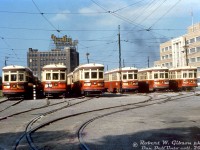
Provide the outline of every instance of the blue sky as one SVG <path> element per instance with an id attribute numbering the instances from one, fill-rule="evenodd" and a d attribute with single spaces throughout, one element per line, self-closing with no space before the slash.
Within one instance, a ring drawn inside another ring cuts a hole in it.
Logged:
<path id="1" fill-rule="evenodd" d="M 82 64 L 87 62 L 86 53 L 90 53 L 89 58 L 90 62 L 103 63 L 107 69 L 117 68 L 119 66 L 118 53 L 118 25 L 120 25 L 122 60 L 124 59 L 124 66 L 134 66 L 138 68 L 147 67 L 147 58 L 149 57 L 151 67 L 154 61 L 159 59 L 159 44 L 172 38 L 174 38 L 184 34 L 187 32 L 187 27 L 192 24 L 192 13 L 194 23 L 200 22 L 200 0 L 112 0 L 0 0 L 0 16 L 1 20 L 0 29 L 0 68 L 3 68 L 6 58 L 8 66 L 10 64 L 27 66 L 27 52 L 29 48 L 39 49 L 41 51 L 47 51 L 51 49 L 51 34 L 61 37 L 65 35 L 79 41 L 78 48 L 80 55 L 80 63 Z M 62 32 L 57 32 L 56 30 L 60 30 Z"/>

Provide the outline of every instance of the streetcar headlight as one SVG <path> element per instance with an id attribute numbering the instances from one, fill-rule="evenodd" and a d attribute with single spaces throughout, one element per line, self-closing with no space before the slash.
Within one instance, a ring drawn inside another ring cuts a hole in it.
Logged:
<path id="1" fill-rule="evenodd" d="M 127 82 L 123 82 L 123 86 L 124 84 L 125 86 L 129 84 Z"/>
<path id="2" fill-rule="evenodd" d="M 48 86 L 48 84 L 45 84 L 45 88 L 49 87 Z"/>
<path id="3" fill-rule="evenodd" d="M 186 80 L 184 80 L 183 83 L 188 83 L 188 81 Z"/>
<path id="4" fill-rule="evenodd" d="M 89 82 L 84 82 L 84 86 L 91 86 L 91 83 Z"/>
<path id="5" fill-rule="evenodd" d="M 138 85 L 138 82 L 133 82 L 133 85 Z"/>
<path id="6" fill-rule="evenodd" d="M 104 83 L 103 82 L 99 82 L 98 85 L 99 86 L 104 86 Z"/>
<path id="7" fill-rule="evenodd" d="M 10 89 L 10 85 L 4 85 L 4 89 Z"/>
<path id="8" fill-rule="evenodd" d="M 52 86 L 52 84 L 45 84 L 45 88 L 53 87 Z"/>

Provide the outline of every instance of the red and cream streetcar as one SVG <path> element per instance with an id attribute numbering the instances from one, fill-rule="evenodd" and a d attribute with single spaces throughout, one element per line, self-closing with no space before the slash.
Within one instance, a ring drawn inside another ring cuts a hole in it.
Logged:
<path id="1" fill-rule="evenodd" d="M 104 93 L 104 74 L 103 76 L 104 70 L 104 65 L 100 64 L 92 63 L 88 63 L 90 64 L 84 64 L 77 67 L 73 72 L 73 93 L 75 93 L 79 95 L 82 94 L 88 96 L 86 95 L 98 94 L 102 94 L 103 91 Z"/>
<path id="2" fill-rule="evenodd" d="M 12 66 L 7 66 L 2 68 L 2 77 L 3 75 L 2 89 L 3 95 L 7 97 L 8 98 L 14 97 L 19 98 L 32 98 L 33 92 L 33 86 L 34 78 L 32 70 L 26 67 L 14 65 L 10 65 Z"/>
<path id="3" fill-rule="evenodd" d="M 51 97 L 51 96 L 55 97 L 59 97 L 60 96 L 65 97 L 67 89 L 67 81 L 66 83 L 67 70 L 66 66 L 62 64 L 50 64 L 52 65 L 47 65 L 42 68 L 42 82 L 44 89 L 44 95 L 47 97 Z"/>
<path id="4" fill-rule="evenodd" d="M 73 72 L 72 72 L 68 74 L 67 77 L 67 92 L 70 94 L 72 94 L 73 84 Z"/>
<path id="5" fill-rule="evenodd" d="M 155 67 L 151 68 L 143 69 L 138 70 L 138 78 L 139 92 L 146 92 L 158 90 L 165 90 L 169 88 L 169 73 L 168 68 L 164 67 Z"/>
<path id="6" fill-rule="evenodd" d="M 198 86 L 197 83 L 197 67 L 186 66 L 184 67 L 173 68 L 169 69 L 169 86 L 170 90 L 175 90 L 173 91 L 182 90 L 187 90 L 187 89 L 189 90 L 194 88 Z"/>
<path id="7" fill-rule="evenodd" d="M 136 91 L 138 88 L 138 83 L 137 74 L 138 70 L 137 68 L 129 67 L 124 67 L 120 69 L 116 69 L 105 72 L 104 76 L 105 80 L 105 87 L 106 91 L 115 93 L 116 92 L 120 92 L 120 91 L 120 87 L 122 91 L 121 92 Z M 121 88 L 120 86 L 121 83 Z"/>

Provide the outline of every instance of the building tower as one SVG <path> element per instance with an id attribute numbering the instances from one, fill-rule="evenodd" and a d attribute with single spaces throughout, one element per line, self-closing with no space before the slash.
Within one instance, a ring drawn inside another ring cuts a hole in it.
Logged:
<path id="1" fill-rule="evenodd" d="M 56 36 L 52 34 L 51 36 L 52 42 L 53 43 L 51 49 L 52 50 L 44 51 L 40 51 L 37 49 L 29 48 L 29 50 L 27 54 L 27 66 L 34 71 L 34 75 L 38 76 L 39 79 L 41 79 L 41 75 L 42 67 L 45 65 L 52 64 L 56 64 L 60 63 L 65 64 L 68 70 L 68 73 L 74 70 L 79 64 L 79 54 L 77 51 L 77 47 L 78 41 L 76 40 L 73 41 L 72 38 L 68 37 L 66 35 L 60 38 L 61 37 L 56 37 Z"/>

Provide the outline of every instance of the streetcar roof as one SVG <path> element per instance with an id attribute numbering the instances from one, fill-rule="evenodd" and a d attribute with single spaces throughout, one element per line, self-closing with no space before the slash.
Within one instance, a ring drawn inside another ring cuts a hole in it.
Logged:
<path id="1" fill-rule="evenodd" d="M 16 69 L 14 70 L 21 69 L 29 69 L 27 70 L 31 71 L 31 69 L 27 67 L 16 65 L 8 65 L 10 66 L 6 66 L 1 69 L 4 70 L 11 70 Z"/>
<path id="2" fill-rule="evenodd" d="M 96 68 L 101 67 L 99 68 L 104 68 L 104 65 L 102 64 L 92 63 L 88 63 L 90 64 L 85 64 L 79 65 L 79 66 L 75 68 L 75 70 L 82 69 L 92 68 Z"/>
<path id="3" fill-rule="evenodd" d="M 120 70 L 123 71 L 138 71 L 138 69 L 134 67 L 124 67 L 120 69 L 119 68 L 113 69 L 105 72 L 105 74 L 115 72 L 119 72 Z"/>
<path id="4" fill-rule="evenodd" d="M 162 67 L 158 66 L 160 67 L 155 67 L 147 68 L 139 69 L 138 72 L 149 71 L 163 70 L 168 70 L 168 68 L 166 67 Z"/>
<path id="5" fill-rule="evenodd" d="M 69 72 L 71 73 L 67 74 L 68 77 L 73 75 L 73 72 Z"/>
<path id="6" fill-rule="evenodd" d="M 62 64 L 48 64 L 50 65 L 46 65 L 42 68 L 44 69 L 57 68 L 66 68 L 66 66 Z"/>
<path id="7" fill-rule="evenodd" d="M 190 69 L 195 70 L 197 69 L 197 67 L 191 66 L 190 66 L 182 66 L 184 67 L 171 68 L 170 67 L 169 71 L 180 70 L 192 70 Z"/>

